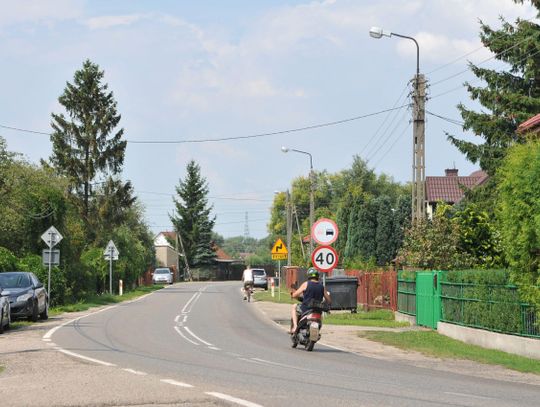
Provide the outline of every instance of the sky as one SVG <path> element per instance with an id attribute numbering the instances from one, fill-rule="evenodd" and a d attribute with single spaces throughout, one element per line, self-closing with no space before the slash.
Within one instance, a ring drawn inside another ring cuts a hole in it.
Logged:
<path id="1" fill-rule="evenodd" d="M 396 37 L 373 39 L 368 35 L 372 25 L 417 39 L 420 51 L 420 70 L 428 79 L 427 112 L 460 121 L 457 103 L 478 109 L 482 108 L 470 100 L 462 83 L 481 84 L 467 68 L 468 61 L 498 70 L 506 68 L 481 46 L 478 35 L 480 20 L 494 27 L 500 27 L 499 15 L 512 22 L 517 18 L 535 19 L 534 8 L 507 0 L 328 0 L 322 1 L 245 0 L 213 1 L 137 0 L 0 0 L 0 56 L 2 71 L 0 78 L 0 125 L 50 133 L 51 114 L 64 112 L 57 99 L 86 58 L 99 65 L 116 99 L 128 143 L 122 177 L 132 182 L 137 196 L 144 205 L 146 221 L 154 233 L 171 229 L 172 197 L 189 161 L 195 159 L 208 183 L 210 203 L 216 216 L 215 231 L 226 237 L 245 235 L 246 223 L 250 237 L 265 237 L 274 193 L 288 189 L 295 178 L 309 174 L 309 156 L 281 150 L 282 145 L 311 153 L 315 170 L 334 173 L 350 167 L 354 154 L 364 158 L 377 174 L 385 174 L 404 184 L 412 178 L 412 140 L 411 111 L 407 108 L 371 115 L 409 103 L 410 82 L 416 71 L 416 49 L 412 41 Z M 458 168 L 461 176 L 478 169 L 447 141 L 446 132 L 479 143 L 480 138 L 463 132 L 462 127 L 428 114 L 426 125 L 426 175 L 443 175 L 446 168 Z M 47 135 L 22 132 L 0 127 L 0 134 L 7 142 L 9 150 L 22 153 L 29 161 L 36 163 L 51 156 L 51 142 Z M 256 136 L 349 119 L 357 119 L 309 130 L 215 142 L 199 142 L 211 139 Z"/>

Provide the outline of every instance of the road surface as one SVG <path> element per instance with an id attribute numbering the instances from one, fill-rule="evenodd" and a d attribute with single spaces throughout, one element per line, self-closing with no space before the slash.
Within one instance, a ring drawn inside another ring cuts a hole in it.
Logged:
<path id="1" fill-rule="evenodd" d="M 208 283 L 178 283 L 133 302 L 119 304 L 63 325 L 48 332 L 44 337 L 57 350 L 87 363 L 94 363 L 137 375 L 145 375 L 147 379 L 170 385 L 171 391 L 181 389 L 198 392 L 225 405 L 264 406 L 308 405 L 316 406 L 540 406 L 540 387 L 531 385 L 486 379 L 416 367 L 402 363 L 364 357 L 317 344 L 313 352 L 291 348 L 288 336 L 271 321 L 262 316 L 253 305 L 242 300 L 238 282 Z"/>

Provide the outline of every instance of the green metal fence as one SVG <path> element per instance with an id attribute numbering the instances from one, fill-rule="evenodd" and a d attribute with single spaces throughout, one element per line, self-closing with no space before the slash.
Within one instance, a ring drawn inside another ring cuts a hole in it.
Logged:
<path id="1" fill-rule="evenodd" d="M 398 311 L 405 314 L 412 315 L 416 316 L 416 281 L 411 279 L 405 279 L 398 276 Z"/>
<path id="2" fill-rule="evenodd" d="M 535 311 L 531 306 L 520 301 L 516 286 L 506 285 L 481 285 L 470 283 L 451 282 L 441 281 L 441 321 L 476 328 L 486 329 L 492 331 L 529 337 L 540 338 L 540 329 Z"/>

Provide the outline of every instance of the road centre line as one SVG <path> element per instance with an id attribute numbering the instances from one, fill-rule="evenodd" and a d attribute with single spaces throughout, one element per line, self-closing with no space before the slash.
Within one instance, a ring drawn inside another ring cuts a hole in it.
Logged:
<path id="1" fill-rule="evenodd" d="M 182 337 L 189 342 L 195 345 L 199 346 L 200 344 L 194 341 L 193 341 L 184 335 L 181 331 L 179 327 L 175 326 L 174 328 L 181 337 Z"/>
<path id="2" fill-rule="evenodd" d="M 186 383 L 175 381 L 177 380 L 169 379 L 161 379 L 160 381 L 164 383 L 165 383 L 181 387 L 189 388 L 193 388 L 195 386 Z"/>
<path id="3" fill-rule="evenodd" d="M 138 375 L 147 375 L 147 373 L 141 371 L 137 371 L 132 369 L 127 368 L 123 368 L 124 371 Z"/>
<path id="4" fill-rule="evenodd" d="M 241 399 L 233 397 L 232 396 L 221 393 L 215 392 L 205 392 L 205 394 L 210 395 L 217 398 L 228 401 L 247 407 L 263 407 L 262 405 L 251 402 Z"/>
<path id="5" fill-rule="evenodd" d="M 202 343 L 210 347 L 213 347 L 214 345 L 210 343 L 205 341 L 193 333 L 188 327 L 184 327 L 185 330 L 192 336 L 196 339 L 200 341 Z"/>
<path id="6" fill-rule="evenodd" d="M 251 360 L 261 363 L 268 364 L 276 366 L 288 368 L 307 372 L 315 372 L 314 370 L 310 369 L 306 369 L 291 365 L 284 364 L 276 362 L 266 360 L 258 358 L 251 358 Z"/>

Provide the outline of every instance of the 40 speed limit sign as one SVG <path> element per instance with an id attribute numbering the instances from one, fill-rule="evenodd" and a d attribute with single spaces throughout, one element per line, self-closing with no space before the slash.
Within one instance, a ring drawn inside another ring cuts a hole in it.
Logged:
<path id="1" fill-rule="evenodd" d="M 333 247 L 329 246 L 318 246 L 313 252 L 311 258 L 313 266 L 317 269 L 322 272 L 328 272 L 335 268 L 338 262 L 338 256 L 336 251 Z"/>

